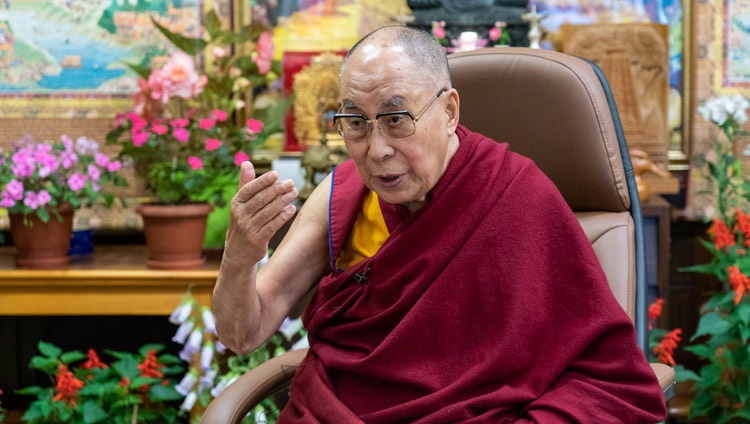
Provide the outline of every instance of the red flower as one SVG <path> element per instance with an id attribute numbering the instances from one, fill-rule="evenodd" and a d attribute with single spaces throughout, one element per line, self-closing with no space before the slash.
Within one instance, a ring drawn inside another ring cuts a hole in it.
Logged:
<path id="1" fill-rule="evenodd" d="M 743 243 L 745 247 L 750 247 L 750 215 L 743 213 L 741 210 L 737 209 L 735 211 L 737 221 L 735 227 L 739 229 L 743 235 Z"/>
<path id="2" fill-rule="evenodd" d="M 80 369 L 105 368 L 110 368 L 106 363 L 101 362 L 97 354 L 93 349 L 89 349 L 87 354 L 87 358 L 88 358 L 86 362 L 80 366 Z"/>
<path id="3" fill-rule="evenodd" d="M 652 325 L 654 320 L 658 319 L 662 313 L 664 300 L 660 298 L 657 298 L 654 303 L 650 305 L 648 310 L 649 322 L 649 330 L 652 330 Z"/>
<path id="4" fill-rule="evenodd" d="M 713 218 L 713 224 L 707 231 L 708 234 L 714 234 L 715 245 L 717 250 L 722 249 L 722 248 L 735 245 L 735 237 L 730 231 L 726 223 L 718 218 Z"/>
<path id="5" fill-rule="evenodd" d="M 138 365 L 138 369 L 141 370 L 141 376 L 146 377 L 163 378 L 164 374 L 158 370 L 163 367 L 158 362 L 156 355 L 156 351 L 152 349 L 148 351 L 148 352 L 146 357 L 142 363 Z"/>
<path id="6" fill-rule="evenodd" d="M 130 380 L 126 377 L 123 376 L 120 381 L 119 384 L 121 387 L 128 387 L 130 384 Z"/>
<path id="7" fill-rule="evenodd" d="M 734 301 L 735 305 L 739 303 L 745 291 L 750 291 L 750 279 L 744 274 L 740 271 L 738 266 L 734 265 L 727 268 L 729 275 L 729 281 L 732 288 L 736 293 Z"/>
<path id="8" fill-rule="evenodd" d="M 57 401 L 61 400 L 69 402 L 74 407 L 76 407 L 75 398 L 79 390 L 84 386 L 84 382 L 74 377 L 72 372 L 68 371 L 67 366 L 60 364 L 59 367 L 59 372 L 56 376 L 56 388 L 58 392 L 53 399 L 53 401 Z"/>
<path id="9" fill-rule="evenodd" d="M 658 355 L 658 360 L 663 363 L 671 366 L 675 366 L 675 362 L 672 355 L 674 351 L 681 339 L 682 330 L 678 328 L 665 335 L 661 342 L 653 349 L 654 353 Z"/>

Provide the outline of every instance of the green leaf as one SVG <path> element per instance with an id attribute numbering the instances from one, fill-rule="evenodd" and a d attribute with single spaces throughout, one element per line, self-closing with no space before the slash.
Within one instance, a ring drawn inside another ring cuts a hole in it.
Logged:
<path id="1" fill-rule="evenodd" d="M 156 20 L 152 18 L 152 22 L 157 29 L 171 42 L 178 48 L 189 55 L 196 56 L 205 49 L 207 42 L 200 38 L 189 38 L 177 33 L 174 33 L 165 27 L 159 24 Z"/>
<path id="2" fill-rule="evenodd" d="M 149 391 L 149 399 L 152 401 L 175 401 L 180 400 L 184 398 L 181 394 L 174 389 L 174 387 L 159 384 L 151 387 Z"/>
<path id="3" fill-rule="evenodd" d="M 701 381 L 701 376 L 693 371 L 686 368 L 682 364 L 674 366 L 675 376 L 675 381 L 679 382 L 684 381 Z"/>
<path id="4" fill-rule="evenodd" d="M 31 387 L 21 388 L 23 389 L 14 390 L 14 393 L 22 395 L 37 395 L 42 391 L 47 389 L 37 386 L 29 386 Z"/>
<path id="5" fill-rule="evenodd" d="M 49 358 L 41 356 L 35 356 L 31 359 L 29 367 L 49 374 L 52 374 L 56 372 L 58 368 L 58 362 L 57 358 Z"/>
<path id="6" fill-rule="evenodd" d="M 79 360 L 84 359 L 88 356 L 79 351 L 70 351 L 72 352 L 67 352 L 62 354 L 60 357 L 60 360 L 63 364 L 67 364 L 66 365 Z"/>
<path id="7" fill-rule="evenodd" d="M 736 308 L 736 312 L 740 319 L 743 324 L 747 325 L 750 321 L 750 305 L 747 301 L 743 301 L 738 304 Z"/>
<path id="8" fill-rule="evenodd" d="M 38 348 L 41 353 L 46 356 L 50 358 L 54 358 L 56 359 L 61 355 L 62 351 L 61 349 L 57 347 L 50 343 L 40 341 L 38 344 Z"/>
<path id="9" fill-rule="evenodd" d="M 138 363 L 132 356 L 123 358 L 112 364 L 112 368 L 120 375 L 127 378 L 131 381 L 135 380 L 139 376 L 140 372 L 137 367 L 138 367 Z"/>
<path id="10" fill-rule="evenodd" d="M 732 327 L 720 313 L 712 312 L 705 315 L 703 315 L 699 321 L 697 330 L 690 340 L 693 341 L 697 338 L 704 335 L 716 335 L 726 333 Z"/>
<path id="11" fill-rule="evenodd" d="M 222 34 L 222 30 L 221 23 L 215 11 L 212 9 L 207 12 L 204 18 L 203 24 L 205 29 L 210 36 L 212 40 L 219 38 Z"/>
<path id="12" fill-rule="evenodd" d="M 104 421 L 109 418 L 108 413 L 104 410 L 93 401 L 87 401 L 82 404 L 81 408 L 83 415 L 84 423 L 91 424 Z"/>

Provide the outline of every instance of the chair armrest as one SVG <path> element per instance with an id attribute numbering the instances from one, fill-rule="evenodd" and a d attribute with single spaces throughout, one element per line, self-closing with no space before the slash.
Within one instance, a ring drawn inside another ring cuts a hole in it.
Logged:
<path id="1" fill-rule="evenodd" d="M 288 385 L 296 372 L 297 368 L 304 358 L 308 349 L 301 349 L 288 352 L 272 359 L 247 372 L 230 385 L 216 398 L 211 402 L 202 416 L 201 423 L 210 424 L 225 424 L 238 423 L 259 403 L 277 391 Z"/>
<path id="2" fill-rule="evenodd" d="M 649 363 L 656 376 L 664 392 L 665 400 L 668 400 L 675 395 L 675 372 L 673 368 L 667 365 L 660 363 Z"/>

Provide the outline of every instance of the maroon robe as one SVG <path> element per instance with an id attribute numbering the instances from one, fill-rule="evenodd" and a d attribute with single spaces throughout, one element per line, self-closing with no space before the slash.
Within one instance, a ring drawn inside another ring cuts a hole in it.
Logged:
<path id="1" fill-rule="evenodd" d="M 303 317 L 311 347 L 292 384 L 290 401 L 279 422 L 372 423 L 494 423 L 517 422 L 642 423 L 663 421 L 667 414 L 661 388 L 636 342 L 633 324 L 613 296 L 590 243 L 560 193 L 530 160 L 509 151 L 508 147 L 459 127 L 460 146 L 427 203 L 412 216 L 402 207 L 380 202 L 391 235 L 373 257 L 323 278 Z M 366 190 L 350 160 L 335 169 L 330 202 L 330 247 L 334 261 L 354 221 Z"/>

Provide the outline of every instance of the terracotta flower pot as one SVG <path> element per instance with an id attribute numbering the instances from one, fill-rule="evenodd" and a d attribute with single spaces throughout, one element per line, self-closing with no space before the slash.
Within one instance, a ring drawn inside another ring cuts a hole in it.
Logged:
<path id="1" fill-rule="evenodd" d="M 31 269 L 58 269 L 67 267 L 71 259 L 68 255 L 73 225 L 74 210 L 70 204 L 64 204 L 56 209 L 63 221 L 59 221 L 52 212 L 48 222 L 44 223 L 34 214 L 29 216 L 29 225 L 24 225 L 24 216 L 20 213 L 9 213 L 11 235 L 17 252 L 15 263 L 17 267 Z"/>
<path id="2" fill-rule="evenodd" d="M 148 253 L 147 266 L 152 269 L 176 270 L 183 269 L 198 269 L 204 264 L 206 259 L 202 253 L 208 214 L 213 210 L 213 206 L 209 204 L 171 205 L 144 204 L 137 207 L 135 211 L 143 217 L 143 225 Z"/>

